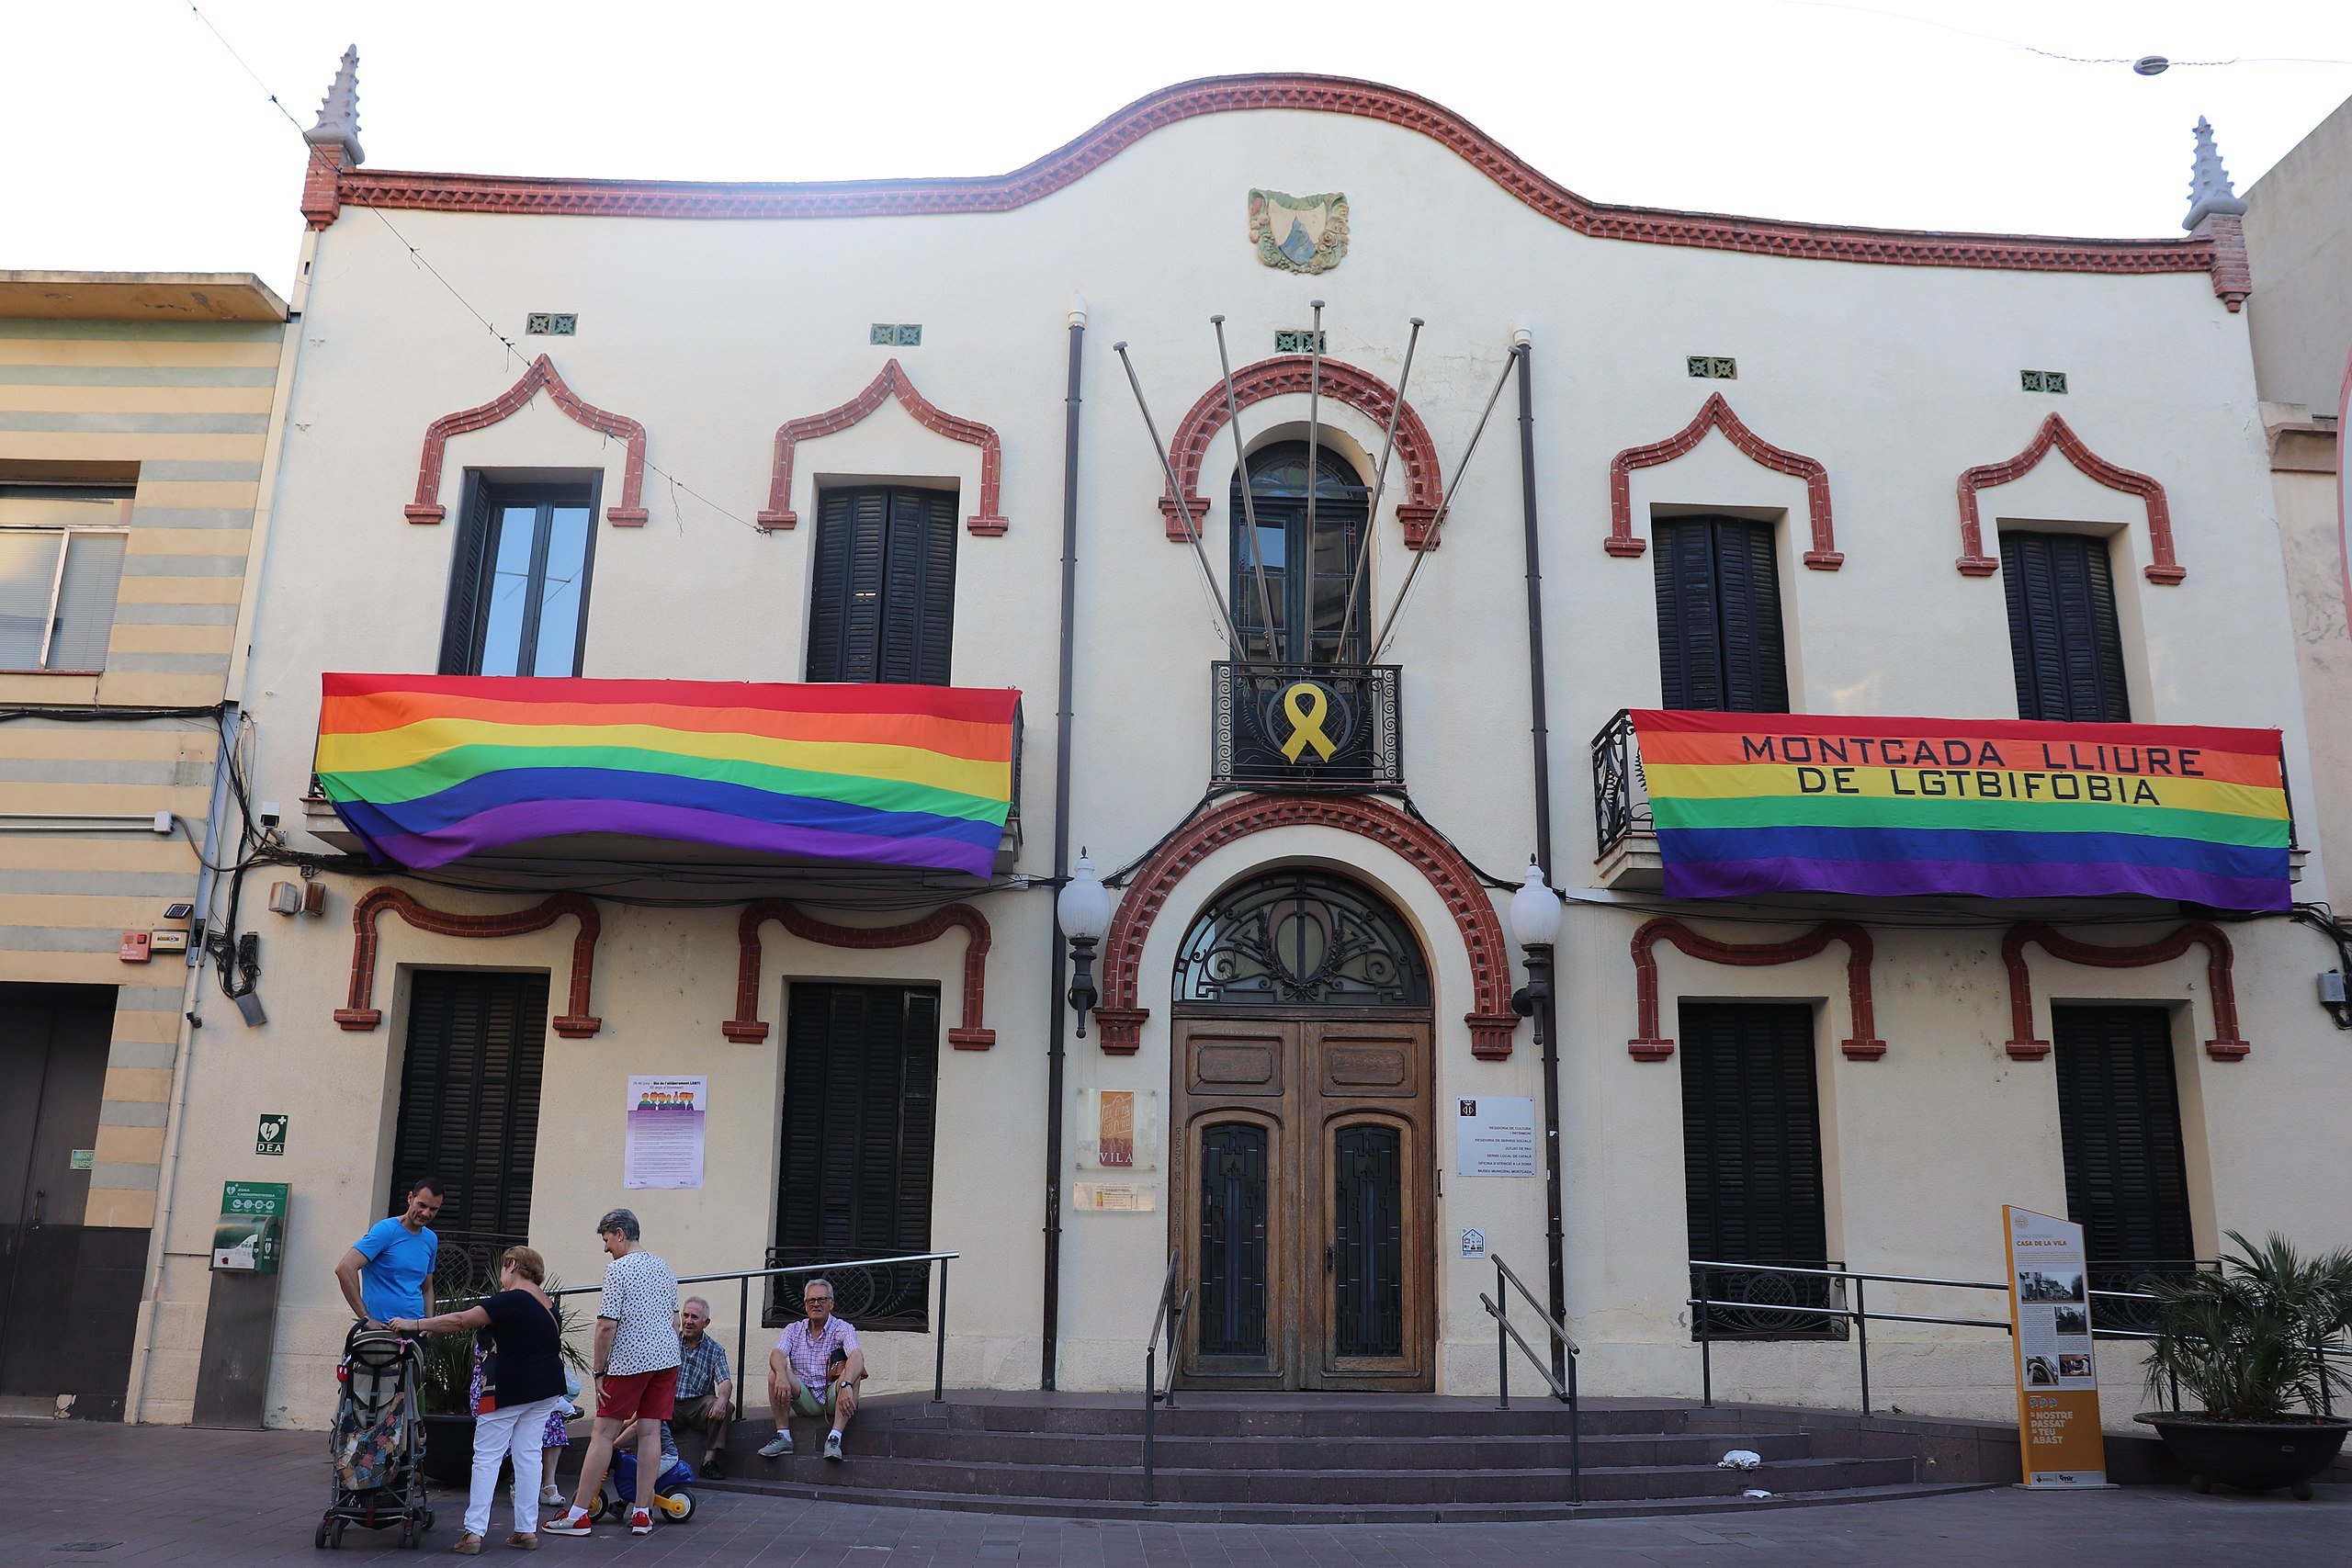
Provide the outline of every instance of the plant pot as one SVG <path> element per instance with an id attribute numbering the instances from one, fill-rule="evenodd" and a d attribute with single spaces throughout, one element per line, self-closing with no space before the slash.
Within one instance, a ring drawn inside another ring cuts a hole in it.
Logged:
<path id="1" fill-rule="evenodd" d="M 475 1417 L 469 1414 L 426 1414 L 422 1417 L 425 1448 L 421 1468 L 426 1480 L 447 1488 L 464 1490 L 470 1485 Z"/>
<path id="2" fill-rule="evenodd" d="M 2311 1480 L 2329 1467 L 2352 1430 L 2352 1421 L 2317 1416 L 2293 1417 L 2272 1421 L 2230 1420 L 2201 1414 L 2150 1412 L 2136 1415 L 2134 1420 L 2155 1428 L 2171 1452 L 2189 1470 L 2191 1489 L 2203 1494 L 2215 1483 L 2257 1493 L 2289 1486 L 2299 1500 L 2312 1496 Z"/>

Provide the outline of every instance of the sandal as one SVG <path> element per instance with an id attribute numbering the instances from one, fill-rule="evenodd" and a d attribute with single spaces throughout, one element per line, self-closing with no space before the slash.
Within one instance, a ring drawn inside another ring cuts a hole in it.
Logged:
<path id="1" fill-rule="evenodd" d="M 463 1555 L 479 1555 L 483 1544 L 482 1537 L 467 1531 L 451 1547 L 452 1553 Z"/>
<path id="2" fill-rule="evenodd" d="M 540 1543 L 537 1535 L 519 1532 L 514 1532 L 507 1539 L 505 1544 L 508 1548 L 526 1551 L 537 1551 L 540 1549 Z"/>

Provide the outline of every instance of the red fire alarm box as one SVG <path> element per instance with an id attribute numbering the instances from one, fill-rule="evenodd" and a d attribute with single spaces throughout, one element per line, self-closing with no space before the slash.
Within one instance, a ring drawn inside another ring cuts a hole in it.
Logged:
<path id="1" fill-rule="evenodd" d="M 120 933 L 118 957 L 124 963 L 146 964 L 152 961 L 152 933 L 148 931 L 127 931 Z"/>

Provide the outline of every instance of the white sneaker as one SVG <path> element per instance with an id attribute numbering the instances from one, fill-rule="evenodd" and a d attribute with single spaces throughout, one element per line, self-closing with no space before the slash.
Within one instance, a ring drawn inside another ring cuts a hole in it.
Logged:
<path id="1" fill-rule="evenodd" d="M 823 1456 L 826 1460 L 838 1462 L 844 1460 L 842 1434 L 838 1431 L 829 1432 L 825 1441 Z"/>
<path id="2" fill-rule="evenodd" d="M 793 1440 L 788 1431 L 778 1431 L 773 1439 L 757 1450 L 759 1456 L 767 1460 L 789 1456 L 794 1452 Z"/>

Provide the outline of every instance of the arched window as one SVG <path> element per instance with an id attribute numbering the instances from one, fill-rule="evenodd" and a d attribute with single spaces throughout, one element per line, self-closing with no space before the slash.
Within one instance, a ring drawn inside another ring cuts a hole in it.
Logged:
<path id="1" fill-rule="evenodd" d="M 1425 1008 L 1431 1003 L 1428 972 L 1417 941 L 1396 912 L 1370 893 L 1338 879 L 1300 868 L 1286 870 L 1238 886 L 1222 894 L 1195 919 L 1181 948 L 1174 970 L 1174 1001 L 1181 1003 Z"/>
<path id="2" fill-rule="evenodd" d="M 1260 554 L 1252 559 L 1239 474 L 1236 475 L 1230 500 L 1232 615 L 1251 658 L 1295 663 L 1363 663 L 1368 641 L 1368 581 L 1357 580 L 1356 564 L 1367 526 L 1369 491 L 1345 460 L 1327 447 L 1317 452 L 1314 529 L 1310 538 L 1307 522 L 1307 444 L 1283 442 L 1252 454 L 1249 464 Z M 1253 575 L 1261 563 L 1274 631 L 1270 639 Z M 1355 614 L 1346 615 L 1351 582 L 1355 584 Z"/>

